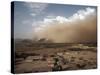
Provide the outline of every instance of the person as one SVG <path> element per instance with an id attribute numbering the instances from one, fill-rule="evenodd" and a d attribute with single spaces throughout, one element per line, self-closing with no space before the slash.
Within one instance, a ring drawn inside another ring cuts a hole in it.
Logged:
<path id="1" fill-rule="evenodd" d="M 54 65 L 52 68 L 52 71 L 61 71 L 62 69 L 62 67 L 59 63 L 59 59 L 58 58 L 54 58 L 54 62 L 55 60 Z"/>

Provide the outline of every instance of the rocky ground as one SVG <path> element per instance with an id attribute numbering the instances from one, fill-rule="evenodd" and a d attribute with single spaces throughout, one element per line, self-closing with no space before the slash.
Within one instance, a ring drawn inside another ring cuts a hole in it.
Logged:
<path id="1" fill-rule="evenodd" d="M 25 46 L 17 46 L 15 47 L 16 51 L 15 56 L 16 54 L 15 63 L 15 73 L 21 73 L 38 72 L 44 72 L 53 71 L 53 69 L 55 66 L 54 64 L 55 62 L 58 63 L 56 64 L 61 66 L 61 69 L 59 70 L 55 70 L 58 71 L 63 71 L 72 70 L 89 69 L 93 69 L 97 68 L 97 47 L 93 44 L 56 44 L 58 45 L 54 44 L 55 45 L 51 44 L 48 45 L 44 44 L 36 44 L 28 45 L 28 44 Z M 55 58 L 59 60 L 56 62 L 55 59 Z"/>

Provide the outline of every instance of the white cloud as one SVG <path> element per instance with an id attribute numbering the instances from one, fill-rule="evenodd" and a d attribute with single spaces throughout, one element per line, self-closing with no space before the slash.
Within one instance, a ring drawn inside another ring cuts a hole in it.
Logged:
<path id="1" fill-rule="evenodd" d="M 45 16 L 47 17 L 42 20 L 44 21 L 39 21 L 32 24 L 33 26 L 36 25 L 34 26 L 38 25 L 37 26 L 35 29 L 36 31 L 44 29 L 44 27 L 48 26 L 49 25 L 54 25 L 55 23 L 55 26 L 58 22 L 58 24 L 62 23 L 69 23 L 79 20 L 85 20 L 85 18 L 89 17 L 87 16 L 92 16 L 96 15 L 96 12 L 94 8 L 91 8 L 89 7 L 84 10 L 80 10 L 76 12 L 76 13 L 71 16 L 67 18 L 62 16 Z M 37 6 L 36 5 L 36 7 L 37 7 Z M 66 24 L 66 25 L 67 25 L 68 24 Z"/>
<path id="2" fill-rule="evenodd" d="M 68 19 L 64 17 L 60 16 L 56 16 L 56 17 L 51 16 L 49 17 L 44 18 L 43 23 L 45 24 L 58 22 L 60 23 L 64 23 L 64 22 L 68 21 Z"/>
<path id="3" fill-rule="evenodd" d="M 58 21 L 61 23 L 67 22 L 69 20 L 67 18 L 59 16 L 57 16 L 56 19 Z"/>
<path id="4" fill-rule="evenodd" d="M 31 13 L 30 15 L 34 17 L 34 16 L 38 15 L 35 13 Z"/>
<path id="5" fill-rule="evenodd" d="M 41 3 L 37 3 L 25 2 L 25 4 L 27 7 L 35 9 L 35 8 L 40 9 L 40 8 L 44 8 L 48 5 L 47 4 Z"/>
<path id="6" fill-rule="evenodd" d="M 46 9 L 45 8 L 49 5 L 47 4 L 41 3 L 37 3 L 25 2 L 24 5 L 25 6 L 28 8 L 29 8 L 30 11 L 30 15 L 34 16 L 39 14 L 42 13 L 44 12 L 42 11 Z"/>
<path id="7" fill-rule="evenodd" d="M 45 17 L 43 21 L 41 21 L 41 25 L 44 24 L 56 23 L 59 22 L 57 23 L 62 23 L 74 21 L 79 20 L 83 20 L 88 16 L 96 15 L 95 14 L 95 9 L 93 8 L 88 8 L 90 7 L 86 8 L 85 10 L 80 10 L 76 12 L 76 13 L 71 16 L 67 18 L 68 17 L 58 16 L 47 16 L 46 19 Z M 92 13 L 93 13 L 93 14 L 92 15 Z"/>
<path id="8" fill-rule="evenodd" d="M 84 9 L 86 10 L 82 10 L 76 11 L 78 12 L 72 15 L 74 16 L 69 17 L 69 20 L 72 20 L 70 21 L 80 19 L 81 20 L 86 19 L 84 18 L 91 15 L 95 15 L 95 9 L 93 8 L 87 7 L 89 8 Z"/>

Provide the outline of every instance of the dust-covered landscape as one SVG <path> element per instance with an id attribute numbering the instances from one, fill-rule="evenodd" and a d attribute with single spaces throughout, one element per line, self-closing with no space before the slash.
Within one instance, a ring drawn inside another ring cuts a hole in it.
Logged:
<path id="1" fill-rule="evenodd" d="M 25 40 L 21 41 L 16 42 L 15 53 L 15 73 L 22 73 L 39 72 L 43 72 L 54 71 L 77 70 L 82 69 L 80 70 L 85 69 L 96 69 L 97 67 L 97 47 L 96 43 L 83 43 L 85 44 L 79 43 L 72 43 L 74 44 L 70 43 L 33 43 L 27 40 L 28 41 Z M 57 63 L 55 66 L 56 61 Z M 58 61 L 55 60 L 57 59 Z M 61 67 L 60 69 L 58 68 Z M 57 66 L 59 67 L 56 67 Z"/>

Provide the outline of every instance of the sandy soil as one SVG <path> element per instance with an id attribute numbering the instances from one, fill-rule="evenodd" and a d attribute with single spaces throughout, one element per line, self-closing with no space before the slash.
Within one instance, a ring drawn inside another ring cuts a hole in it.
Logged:
<path id="1" fill-rule="evenodd" d="M 21 73 L 38 72 L 45 72 L 52 71 L 52 69 L 54 66 L 54 62 L 55 62 L 54 58 L 57 58 L 59 61 L 59 65 L 63 68 L 59 71 L 75 70 L 89 69 L 93 69 L 97 68 L 97 50 L 96 46 L 88 44 L 69 44 L 71 45 L 65 44 L 61 44 L 59 45 L 55 44 L 51 46 L 51 44 L 48 45 L 44 44 L 45 45 L 41 44 L 37 45 L 36 44 L 32 44 L 30 47 L 30 45 L 24 46 L 16 46 L 16 50 L 15 67 L 15 73 Z"/>

